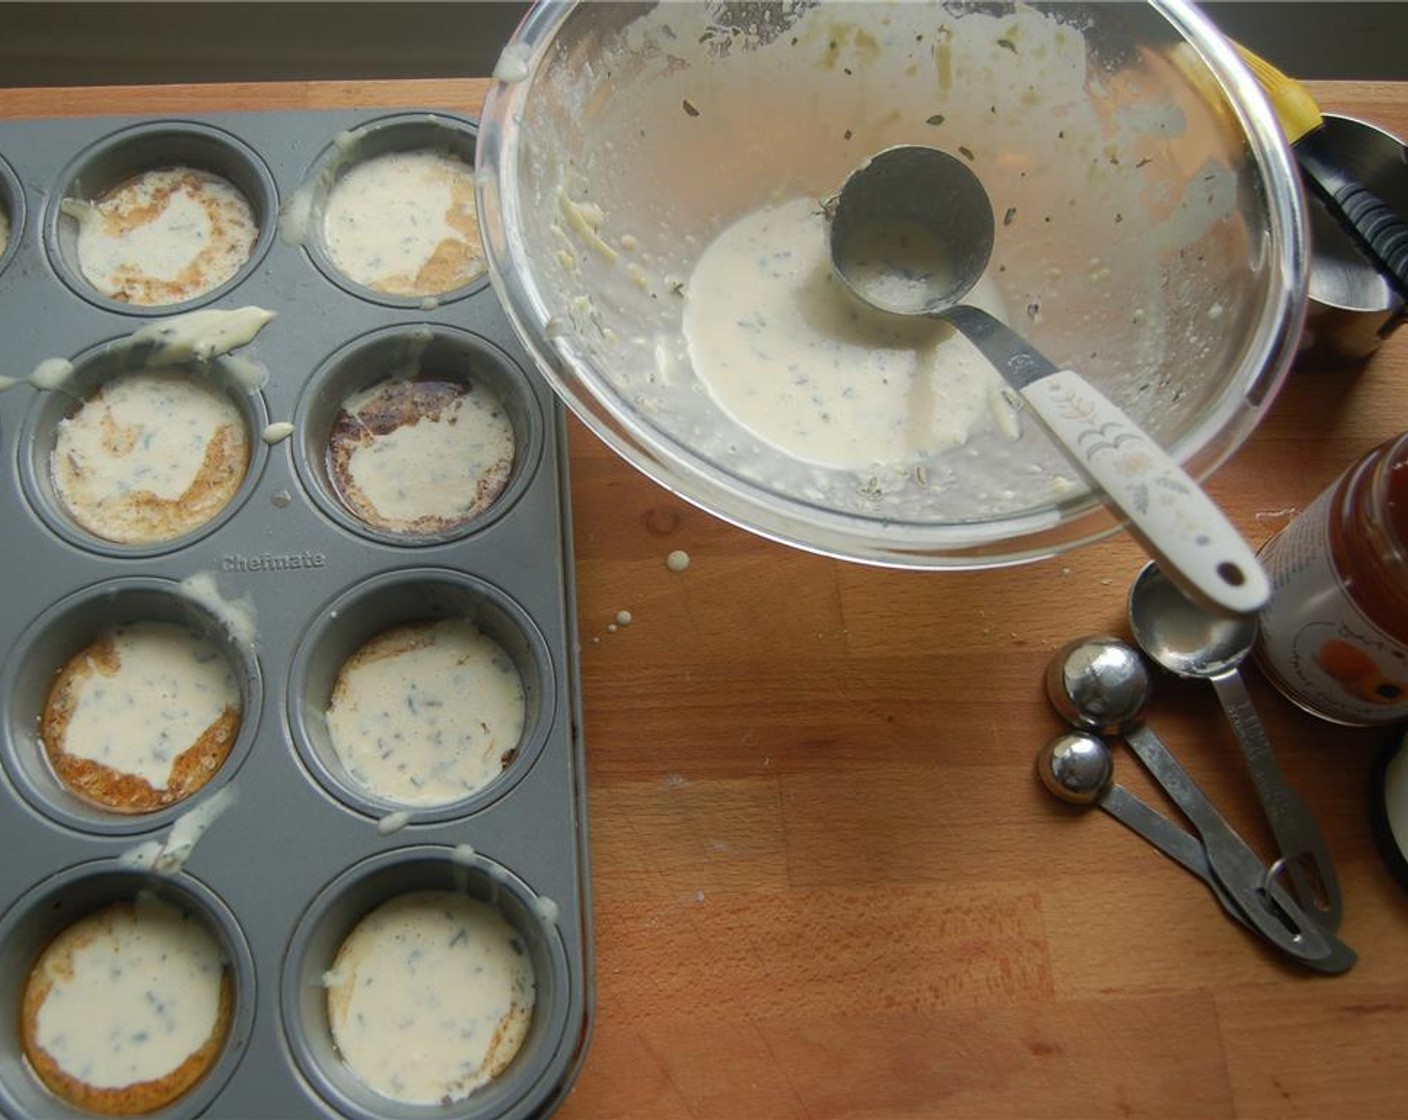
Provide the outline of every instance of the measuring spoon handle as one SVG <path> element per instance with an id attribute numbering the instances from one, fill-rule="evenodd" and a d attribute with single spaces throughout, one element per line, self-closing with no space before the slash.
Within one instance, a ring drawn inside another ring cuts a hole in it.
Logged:
<path id="1" fill-rule="evenodd" d="M 1225 911 L 1242 925 L 1249 926 L 1247 917 L 1211 871 L 1205 849 L 1195 837 L 1116 783 L 1110 783 L 1102 793 L 1097 804 L 1122 824 L 1143 838 L 1162 853 L 1202 880 L 1213 893 Z"/>
<path id="2" fill-rule="evenodd" d="M 1182 765 L 1148 726 L 1141 724 L 1125 730 L 1125 738 L 1132 751 L 1191 823 L 1202 839 L 1213 873 L 1239 897 L 1259 889 L 1265 877 L 1265 867 L 1220 814 Z"/>
<path id="3" fill-rule="evenodd" d="M 1237 739 L 1280 852 L 1281 864 L 1303 909 L 1328 929 L 1337 929 L 1342 915 L 1342 897 L 1338 879 L 1323 835 L 1307 805 L 1286 780 L 1275 757 L 1274 751 L 1239 671 L 1233 670 L 1211 678 L 1215 691 Z"/>

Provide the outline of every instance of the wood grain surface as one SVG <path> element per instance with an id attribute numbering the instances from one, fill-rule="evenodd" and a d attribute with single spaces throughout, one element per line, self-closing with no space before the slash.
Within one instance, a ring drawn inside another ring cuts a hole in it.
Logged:
<path id="1" fill-rule="evenodd" d="M 581 1079 L 559 1113 L 570 1120 L 909 1117 L 1403 1117 L 1408 1109 L 1408 897 L 1376 854 L 1366 818 L 1367 774 L 1391 732 L 1339 729 L 1301 714 L 1247 671 L 1282 765 L 1325 829 L 1345 890 L 1344 938 L 1361 956 L 1348 975 L 1328 979 L 1287 966 L 1225 917 L 1204 887 L 1106 816 L 1053 803 L 1033 777 L 1037 748 L 1061 728 L 1042 695 L 1041 673 L 1056 646 L 1089 632 L 1125 633 L 1124 594 L 1145 557 L 1125 534 L 1062 558 L 1006 571 L 928 574 L 857 567 L 769 544 L 701 512 L 643 478 L 574 422 L 571 465 L 590 798 L 597 966 L 595 1031 Z M 1359 454 L 1408 426 L 1408 330 L 1363 364 L 1294 370 L 1268 419 L 1208 488 L 1254 545 L 1270 537 Z M 426 105 L 478 110 L 483 82 L 434 81 L 0 91 L 4 117 Z M 1209 687 L 1160 678 L 1150 720 L 1240 831 L 1270 856 L 1253 789 Z M 1408 135 L 1408 85 L 1314 83 L 1321 104 Z M 1133 761 L 1119 758 L 1120 781 L 1156 799 Z M 665 567 L 674 548 L 693 557 L 683 573 Z"/>

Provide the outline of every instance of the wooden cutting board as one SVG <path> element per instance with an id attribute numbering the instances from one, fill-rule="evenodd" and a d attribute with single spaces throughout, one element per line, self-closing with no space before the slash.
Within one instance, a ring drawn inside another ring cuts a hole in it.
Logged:
<path id="1" fill-rule="evenodd" d="M 597 962 L 595 1034 L 580 1082 L 560 1113 L 569 1118 L 1087 1117 L 1399 1117 L 1408 1098 L 1408 898 L 1373 849 L 1365 814 L 1367 773 L 1389 732 L 1340 730 L 1302 715 L 1247 672 L 1283 767 L 1322 823 L 1344 884 L 1344 938 L 1362 958 L 1350 974 L 1329 980 L 1285 966 L 1226 919 L 1202 886 L 1101 813 L 1082 814 L 1052 802 L 1033 778 L 1034 753 L 1060 727 L 1042 697 L 1041 672 L 1056 646 L 1091 631 L 1124 632 L 1124 593 L 1145 558 L 1124 534 L 1059 560 L 999 572 L 925 574 L 861 568 L 779 547 L 725 525 L 647 481 L 573 423 L 571 464 L 590 791 Z M 1208 488 L 1254 545 L 1272 535 L 1358 455 L 1408 426 L 1408 331 L 1363 364 L 1294 371 L 1267 420 Z M 477 111 L 486 85 L 479 80 L 0 90 L 0 117 L 429 105 Z M 1269 853 L 1253 790 L 1209 688 L 1161 679 L 1150 719 L 1243 834 Z M 1321 105 L 1408 135 L 1408 84 L 1314 83 Z M 1152 798 L 1135 765 L 1121 758 L 1120 780 Z M 664 562 L 678 548 L 693 559 L 681 573 Z"/>

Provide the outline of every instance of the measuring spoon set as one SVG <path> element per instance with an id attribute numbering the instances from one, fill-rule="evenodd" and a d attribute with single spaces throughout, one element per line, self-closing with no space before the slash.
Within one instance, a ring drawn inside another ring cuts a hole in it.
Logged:
<path id="1" fill-rule="evenodd" d="M 1048 792 L 1068 803 L 1098 806 L 1204 882 L 1227 914 L 1296 962 L 1321 973 L 1338 974 L 1351 968 L 1357 955 L 1335 936 L 1342 910 L 1339 886 L 1324 840 L 1307 807 L 1280 773 L 1268 739 L 1236 670 L 1256 637 L 1255 617 L 1216 615 L 1187 597 L 1151 563 L 1141 572 L 1130 591 L 1130 626 L 1143 654 L 1178 675 L 1210 679 L 1234 730 L 1280 852 L 1268 867 L 1240 837 L 1142 717 L 1153 692 L 1149 672 L 1139 649 L 1112 637 L 1079 638 L 1056 652 L 1045 673 L 1048 698 L 1072 729 L 1049 742 L 1038 755 L 1037 771 Z M 1191 832 L 1116 783 L 1110 739 L 1124 742 L 1193 827 Z"/>

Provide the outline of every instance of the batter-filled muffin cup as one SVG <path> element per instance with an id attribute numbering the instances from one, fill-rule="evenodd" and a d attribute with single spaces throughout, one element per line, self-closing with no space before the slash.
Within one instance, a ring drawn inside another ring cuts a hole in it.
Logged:
<path id="1" fill-rule="evenodd" d="M 112 903 L 69 926 L 48 945 L 30 971 L 21 1002 L 21 1032 L 25 1055 L 42 1081 L 61 1099 L 98 1113 L 123 1115 L 154 1112 L 180 1097 L 205 1074 L 227 1038 L 232 1009 L 232 986 L 215 939 L 196 919 L 159 900 L 140 897 L 133 901 Z"/>
<path id="2" fill-rule="evenodd" d="M 384 152 L 351 166 L 331 188 L 319 230 L 331 264 L 356 284 L 393 295 L 426 297 L 442 295 L 467 285 L 485 272 L 485 260 L 479 237 L 472 164 L 444 149 Z"/>
<path id="3" fill-rule="evenodd" d="M 233 137 L 205 126 L 154 123 L 116 134 L 84 154 L 64 172 L 48 227 L 50 253 L 63 277 L 76 289 L 104 303 L 135 309 L 164 309 L 205 299 L 241 278 L 271 240 L 276 204 L 272 180 L 258 159 Z"/>
<path id="4" fill-rule="evenodd" d="M 305 184 L 284 204 L 280 224 L 285 239 L 306 245 L 318 266 L 332 278 L 355 293 L 400 303 L 433 302 L 463 294 L 486 278 L 486 261 L 478 228 L 474 165 L 475 134 L 471 125 L 447 117 L 417 114 L 378 121 L 339 137 L 323 154 Z"/>
<path id="5" fill-rule="evenodd" d="M 376 529 L 403 533 L 439 533 L 459 527 L 489 507 L 506 486 L 514 459 L 513 425 L 503 405 L 490 391 L 468 383 L 433 378 L 390 378 L 344 400 L 335 417 L 328 444 L 328 473 L 339 498 L 352 514 Z"/>
<path id="6" fill-rule="evenodd" d="M 37 394 L 23 439 L 20 472 L 33 502 L 52 527 L 76 543 L 124 551 L 161 549 L 221 523 L 251 489 L 268 448 L 259 437 L 267 415 L 262 396 L 251 388 L 240 363 L 225 357 L 206 362 L 159 360 L 157 351 L 134 346 L 122 339 L 77 358 L 68 380 L 56 389 Z"/>
<path id="7" fill-rule="evenodd" d="M 257 662 L 249 639 L 211 611 L 203 593 L 169 581 L 138 577 L 104 584 L 73 594 L 42 613 L 22 635 L 0 681 L 5 691 L 4 764 L 17 785 L 39 808 L 64 823 L 98 832 L 126 832 L 163 823 L 219 778 L 248 749 L 258 717 L 260 686 Z"/>
<path id="8" fill-rule="evenodd" d="M 298 750 L 317 778 L 337 797 L 379 819 L 404 812 L 413 820 L 441 820 L 475 811 L 499 795 L 535 761 L 551 722 L 554 703 L 552 666 L 542 635 L 518 605 L 496 588 L 471 576 L 426 568 L 377 577 L 354 588 L 324 609 L 296 650 L 290 686 L 290 717 Z"/>
<path id="9" fill-rule="evenodd" d="M 345 1115 L 397 1118 L 422 1114 L 428 1106 L 455 1118 L 499 1116 L 532 1087 L 555 1047 L 565 1019 L 568 984 L 555 903 L 539 896 L 509 870 L 464 845 L 459 849 L 425 846 L 394 850 L 348 870 L 317 897 L 299 924 L 287 954 L 282 989 L 285 1024 L 296 1061 L 324 1097 Z"/>
<path id="10" fill-rule="evenodd" d="M 428 890 L 400 893 L 363 917 L 343 940 L 324 979 L 329 1027 L 339 1054 L 355 1076 L 372 1091 L 405 1104 L 436 1104 L 460 1100 L 501 1074 L 521 1049 L 530 1023 L 536 994 L 532 965 L 519 934 L 496 907 L 465 894 L 448 890 Z"/>
<path id="11" fill-rule="evenodd" d="M 48 761 L 62 784 L 82 799 L 114 813 L 144 813 L 167 807 L 191 796 L 215 775 L 228 757 L 240 727 L 241 696 L 236 672 L 213 640 L 187 627 L 171 622 L 142 621 L 106 628 L 62 665 L 45 700 L 39 734 Z"/>
<path id="12" fill-rule="evenodd" d="M 107 860 L 69 869 L 31 889 L 0 921 L 0 954 L 4 960 L 0 999 L 17 1027 L 0 1045 L 0 1109 L 13 1116 L 160 1115 L 174 1119 L 198 1116 L 236 1064 L 252 1019 L 253 977 L 248 946 L 232 915 L 215 896 L 190 876 L 155 880 Z"/>
<path id="13" fill-rule="evenodd" d="M 422 325 L 381 331 L 353 342 L 331 357 L 310 381 L 296 416 L 298 466 L 322 508 L 345 526 L 385 541 L 410 545 L 440 542 L 484 528 L 509 507 L 529 481 L 543 441 L 541 414 L 520 368 L 502 351 L 477 335 L 442 326 Z"/>
<path id="14" fill-rule="evenodd" d="M 74 521 L 97 537 L 122 544 L 150 544 L 181 537 L 207 523 L 228 504 L 244 479 L 252 444 L 238 405 L 217 387 L 172 370 L 127 372 L 106 382 L 58 424 L 50 468 L 55 492 Z"/>
<path id="15" fill-rule="evenodd" d="M 67 197 L 61 204 L 62 213 L 77 222 L 77 254 L 80 273 L 99 293 L 118 301 L 141 306 L 161 306 L 184 302 L 208 293 L 232 279 L 251 255 L 258 233 L 253 208 L 232 182 L 217 174 L 180 163 L 146 170 L 114 186 L 91 201 Z"/>
<path id="16" fill-rule="evenodd" d="M 408 809 L 445 806 L 472 796 L 499 776 L 517 756 L 526 718 L 523 682 L 516 665 L 500 644 L 466 618 L 403 623 L 378 633 L 359 647 L 339 669 L 325 716 L 333 751 L 349 777 L 369 794 Z"/>

